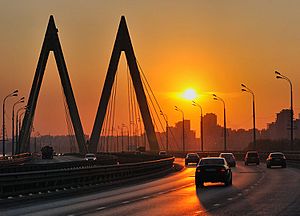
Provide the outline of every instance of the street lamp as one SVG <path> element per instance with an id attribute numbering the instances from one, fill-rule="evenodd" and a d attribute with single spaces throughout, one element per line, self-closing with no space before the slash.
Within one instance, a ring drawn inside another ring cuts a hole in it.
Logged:
<path id="1" fill-rule="evenodd" d="M 123 143 L 123 128 L 125 127 L 127 130 L 127 140 L 128 148 L 127 146 L 128 153 L 130 150 L 129 144 L 130 142 L 130 137 L 128 136 L 130 136 L 128 127 L 126 126 L 128 125 L 122 124 L 122 133 L 121 131 L 122 135 L 122 152 L 124 148 Z"/>
<path id="2" fill-rule="evenodd" d="M 253 99 L 252 103 L 252 107 L 253 121 L 253 141 L 254 149 L 256 149 L 256 131 L 255 120 L 256 122 L 255 115 L 255 96 L 252 90 L 247 87 L 246 85 L 242 84 L 241 83 L 242 89 L 241 88 L 242 92 L 247 92 L 251 94 L 252 94 L 252 99 Z"/>
<path id="3" fill-rule="evenodd" d="M 227 145 L 226 141 L 227 137 L 226 120 L 226 109 L 224 100 L 215 94 L 213 94 L 214 100 L 219 100 L 223 103 L 224 109 L 224 151 L 227 151 Z"/>
<path id="4" fill-rule="evenodd" d="M 160 110 L 160 113 L 163 117 L 166 123 L 166 150 L 168 153 L 169 148 L 168 133 L 168 129 L 169 127 L 168 122 L 168 118 L 166 114 L 161 111 L 163 110 Z"/>
<path id="5" fill-rule="evenodd" d="M 276 78 L 279 79 L 283 79 L 289 82 L 290 88 L 290 107 L 291 105 L 290 110 L 290 121 L 291 129 L 290 138 L 291 150 L 293 150 L 293 139 L 294 141 L 293 136 L 294 136 L 293 133 L 294 128 L 293 115 L 293 95 L 292 84 L 291 80 L 287 77 L 281 74 L 280 72 L 276 71 L 275 70 Z"/>
<path id="6" fill-rule="evenodd" d="M 114 140 L 114 131 L 115 131 L 117 136 L 116 137 L 116 141 L 115 145 L 111 144 L 115 147 L 112 149 L 116 152 L 118 152 L 118 136 L 119 136 L 117 128 L 113 127 L 112 128 L 112 135 L 113 139 L 111 140 Z"/>
<path id="7" fill-rule="evenodd" d="M 203 111 L 201 105 L 200 105 L 194 101 L 192 101 L 192 105 L 200 108 L 200 114 L 201 112 L 200 121 L 200 127 L 201 143 L 201 150 L 203 153 L 204 149 L 204 142 L 203 127 Z"/>
<path id="8" fill-rule="evenodd" d="M 14 117 L 15 119 L 14 109 L 17 104 L 25 102 L 24 101 L 25 97 L 23 97 L 21 98 L 13 104 L 12 115 L 12 155 L 16 154 L 15 153 L 14 143 L 15 139 L 13 138 L 15 138 L 14 129 L 15 124 L 15 120 Z"/>
<path id="9" fill-rule="evenodd" d="M 185 140 L 184 125 L 184 112 L 176 106 L 175 105 L 175 110 L 181 112 L 182 114 L 182 138 L 183 152 L 185 152 Z"/>
<path id="10" fill-rule="evenodd" d="M 27 109 L 27 106 L 22 106 L 24 107 L 19 108 L 16 113 L 16 124 L 15 122 L 16 128 L 16 141 L 15 139 L 16 143 L 15 141 L 16 145 L 15 152 L 17 155 L 19 152 L 18 140 L 20 127 L 19 126 L 19 112 L 24 109 Z"/>
<path id="11" fill-rule="evenodd" d="M 16 90 L 14 91 L 5 97 L 3 101 L 3 108 L 2 115 L 3 119 L 2 124 L 2 135 L 3 151 L 3 156 L 5 156 L 5 102 L 7 98 L 12 97 L 18 96 L 18 90 Z"/>
<path id="12" fill-rule="evenodd" d="M 19 121 L 19 112 L 25 109 L 28 109 L 27 106 L 25 106 L 21 107 L 21 108 L 17 110 L 16 121 L 16 149 L 15 153 L 18 154 L 19 154 L 20 150 L 19 140 L 21 125 L 21 121 Z"/>

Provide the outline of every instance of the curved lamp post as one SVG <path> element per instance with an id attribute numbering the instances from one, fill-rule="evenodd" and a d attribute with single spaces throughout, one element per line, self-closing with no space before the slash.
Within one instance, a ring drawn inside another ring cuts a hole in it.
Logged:
<path id="1" fill-rule="evenodd" d="M 16 144 L 15 153 L 18 154 L 19 152 L 19 144 L 18 146 L 19 142 L 18 144 L 19 140 L 18 142 L 19 134 L 20 127 L 19 124 L 19 112 L 23 110 L 29 108 L 26 106 L 22 106 L 24 107 L 19 108 L 16 113 L 16 124 L 15 122 L 16 128 L 16 138 L 15 142 Z"/>
<path id="2" fill-rule="evenodd" d="M 204 142 L 203 127 L 203 110 L 201 106 L 202 105 L 200 105 L 194 101 L 192 101 L 192 105 L 198 107 L 200 110 L 200 127 L 201 143 L 201 150 L 203 153 L 204 149 Z"/>
<path id="3" fill-rule="evenodd" d="M 291 124 L 290 138 L 291 150 L 293 150 L 293 142 L 294 138 L 292 137 L 294 137 L 293 132 L 294 128 L 293 115 L 293 95 L 292 84 L 291 80 L 287 77 L 281 74 L 280 72 L 276 71 L 275 70 L 276 78 L 279 79 L 283 79 L 289 82 L 290 88 L 290 126 Z"/>
<path id="4" fill-rule="evenodd" d="M 2 116 L 3 117 L 2 121 L 3 119 L 2 124 L 2 136 L 3 152 L 3 156 L 5 156 L 5 103 L 7 98 L 12 97 L 18 96 L 18 90 L 16 90 L 14 91 L 5 97 L 3 101 L 3 105 Z"/>
<path id="5" fill-rule="evenodd" d="M 252 106 L 253 122 L 253 141 L 254 149 L 256 149 L 256 129 L 255 122 L 256 124 L 255 109 L 255 96 L 252 90 L 247 87 L 246 85 L 242 84 L 241 83 L 242 90 L 241 88 L 242 92 L 247 92 L 251 94 L 252 96 Z"/>
<path id="6" fill-rule="evenodd" d="M 15 143 L 14 145 L 15 137 L 14 131 L 15 129 L 14 130 L 15 122 L 15 111 L 14 113 L 15 107 L 16 105 L 24 102 L 25 97 L 23 97 L 21 98 L 13 104 L 12 113 L 12 155 L 16 154 L 15 153 Z"/>
<path id="7" fill-rule="evenodd" d="M 184 112 L 176 106 L 175 105 L 175 110 L 181 112 L 182 114 L 182 140 L 183 150 L 183 154 L 185 151 L 185 140 L 184 125 Z"/>
<path id="8" fill-rule="evenodd" d="M 215 94 L 213 94 L 214 100 L 218 100 L 222 102 L 224 107 L 224 151 L 227 151 L 227 145 L 226 141 L 227 137 L 226 120 L 226 109 L 224 100 Z"/>

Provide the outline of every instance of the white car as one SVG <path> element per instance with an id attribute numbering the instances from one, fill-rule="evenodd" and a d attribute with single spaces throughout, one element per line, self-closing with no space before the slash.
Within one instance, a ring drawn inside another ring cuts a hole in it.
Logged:
<path id="1" fill-rule="evenodd" d="M 87 153 L 85 156 L 85 160 L 88 161 L 94 161 L 98 159 L 96 157 L 95 154 L 91 153 Z"/>

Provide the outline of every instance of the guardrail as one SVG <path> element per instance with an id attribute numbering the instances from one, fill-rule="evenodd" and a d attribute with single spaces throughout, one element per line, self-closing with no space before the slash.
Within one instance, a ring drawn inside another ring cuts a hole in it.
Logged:
<path id="1" fill-rule="evenodd" d="M 75 155 L 83 159 L 75 161 L 54 162 L 50 160 L 52 162 L 46 163 L 28 163 L 30 164 L 24 163 L 11 163 L 3 165 L 0 164 L 0 173 L 28 172 L 29 171 L 51 170 L 56 169 L 78 168 L 89 167 L 104 165 L 124 164 L 127 163 L 137 163 L 146 161 L 150 161 L 159 160 L 165 157 L 157 155 L 149 154 L 144 154 L 122 153 L 96 153 L 97 160 L 93 161 L 85 161 L 83 156 L 79 154 Z M 42 162 L 44 160 L 38 159 Z M 66 157 L 64 156 L 58 156 L 61 157 Z"/>
<path id="2" fill-rule="evenodd" d="M 168 158 L 152 161 L 127 164 L 100 166 L 77 168 L 73 168 L 53 170 L 48 170 L 24 172 L 0 174 L 0 197 L 17 196 L 58 190 L 66 188 L 81 187 L 88 185 L 100 185 L 98 186 L 109 184 L 115 181 L 115 183 L 130 179 L 134 179 L 168 170 L 173 167 L 174 157 Z"/>

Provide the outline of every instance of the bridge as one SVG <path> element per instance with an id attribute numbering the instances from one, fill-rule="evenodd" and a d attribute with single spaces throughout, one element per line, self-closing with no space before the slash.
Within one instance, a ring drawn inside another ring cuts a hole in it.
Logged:
<path id="1" fill-rule="evenodd" d="M 0 163 L 0 207 L 1 215 L 137 215 L 288 215 L 300 215 L 300 190 L 299 186 L 300 174 L 299 170 L 300 152 L 286 152 L 289 167 L 268 169 L 264 162 L 267 152 L 260 154 L 262 162 L 259 166 L 244 166 L 242 160 L 246 152 L 234 152 L 239 160 L 236 168 L 232 168 L 233 176 L 233 186 L 227 187 L 218 183 L 214 184 L 208 183 L 204 189 L 195 187 L 195 165 L 185 166 L 184 161 L 185 152 L 173 152 L 163 156 L 158 155 L 158 151 L 163 148 L 159 143 L 155 134 L 155 123 L 149 107 L 149 100 L 141 74 L 141 70 L 135 56 L 125 18 L 121 19 L 100 100 L 91 136 L 87 139 L 84 134 L 71 84 L 54 20 L 51 15 L 47 28 L 32 86 L 22 126 L 17 143 L 17 152 L 23 154 Z M 74 133 L 79 155 L 55 156 L 55 160 L 36 163 L 33 162 L 37 154 L 28 154 L 36 106 L 47 61 L 50 52 L 54 53 L 66 103 L 66 111 L 70 118 L 71 128 Z M 100 139 L 105 127 L 111 128 L 109 120 L 112 113 L 116 74 L 121 52 L 125 53 L 139 110 L 141 115 L 149 148 L 147 152 L 105 152 Z M 96 152 L 99 160 L 90 162 L 85 160 L 81 157 L 87 152 Z M 198 152 L 201 157 L 217 155 L 221 152 Z"/>

